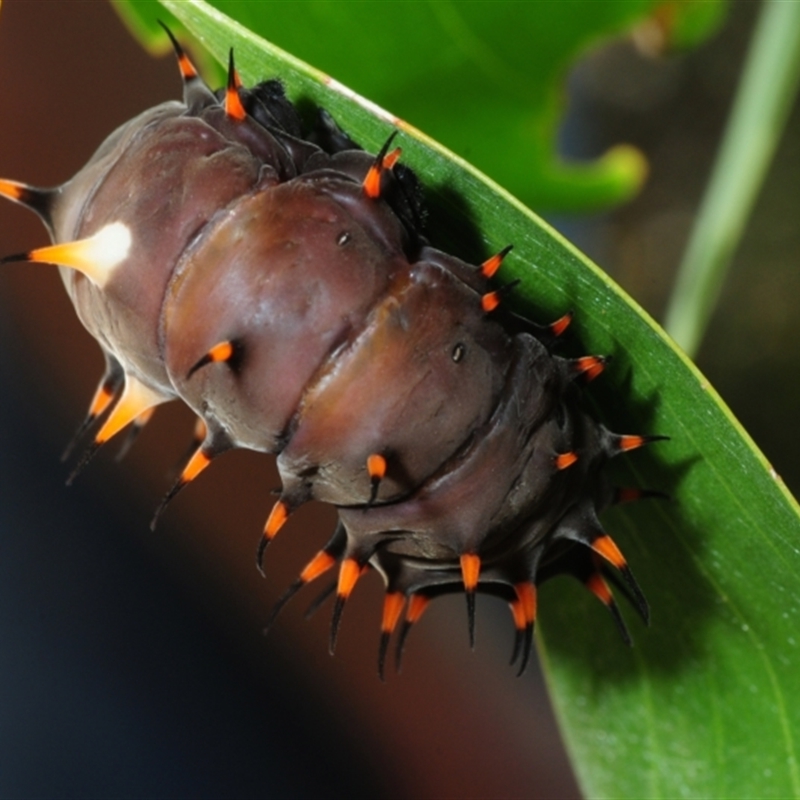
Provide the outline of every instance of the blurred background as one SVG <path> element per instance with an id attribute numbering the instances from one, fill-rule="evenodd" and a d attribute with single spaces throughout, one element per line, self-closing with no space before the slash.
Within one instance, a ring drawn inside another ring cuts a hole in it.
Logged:
<path id="1" fill-rule="evenodd" d="M 336 658 L 327 655 L 328 608 L 306 623 L 302 621 L 313 589 L 288 606 L 267 640 L 260 633 L 271 605 L 329 534 L 335 521 L 330 509 L 304 506 L 269 550 L 265 582 L 253 567 L 255 547 L 278 480 L 270 458 L 246 453 L 227 454 L 175 501 L 153 534 L 148 520 L 191 436 L 192 416 L 173 406 L 160 410 L 124 462 L 116 465 L 110 446 L 68 490 L 59 455 L 83 414 L 103 367 L 98 349 L 78 323 L 55 271 L 45 266 L 11 265 L 0 281 L 0 638 L 0 797 L 578 797 L 536 665 L 519 681 L 507 666 L 513 630 L 504 604 L 480 597 L 476 652 L 469 652 L 463 599 L 438 600 L 409 639 L 403 673 L 380 684 L 375 668 L 382 589 L 377 579 L 365 580 L 347 607 Z M 627 40 L 595 49 L 569 76 L 569 107 L 560 133 L 563 153 L 592 159 L 621 141 L 639 146 L 649 161 L 649 178 L 638 198 L 613 212 L 587 217 L 547 217 L 659 319 L 721 136 L 759 4 L 734 1 L 718 34 L 690 53 L 646 58 Z M 52 3 L 4 0 L 0 14 L 0 175 L 40 185 L 57 184 L 76 172 L 111 129 L 154 103 L 180 96 L 180 84 L 173 58 L 152 59 L 135 43 L 108 4 L 94 0 Z M 796 214 L 800 167 L 800 111 L 795 108 L 699 356 L 698 363 L 795 493 L 800 485 L 799 430 L 794 418 L 800 388 L 798 318 L 800 230 Z M 46 234 L 32 214 L 6 203 L 0 210 L 0 254 L 20 252 L 46 243 Z"/>

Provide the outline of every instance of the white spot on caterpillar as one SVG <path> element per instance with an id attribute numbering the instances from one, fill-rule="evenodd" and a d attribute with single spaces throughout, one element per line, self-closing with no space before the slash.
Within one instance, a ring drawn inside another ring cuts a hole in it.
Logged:
<path id="1" fill-rule="evenodd" d="M 50 263 L 74 269 L 84 274 L 102 289 L 107 283 L 117 266 L 127 258 L 133 240 L 129 228 L 121 222 L 109 223 L 91 236 L 84 239 L 60 243 L 32 251 L 26 255 L 26 259 L 33 262 Z"/>
<path id="2" fill-rule="evenodd" d="M 92 266 L 84 272 L 102 289 L 113 274 L 116 267 L 128 257 L 132 242 L 132 237 L 129 227 L 120 221 L 105 226 L 92 236 L 84 240 L 87 262 Z"/>

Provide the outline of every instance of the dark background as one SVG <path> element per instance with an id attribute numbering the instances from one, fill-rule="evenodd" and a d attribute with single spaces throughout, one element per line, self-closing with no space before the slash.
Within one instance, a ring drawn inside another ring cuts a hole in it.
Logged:
<path id="1" fill-rule="evenodd" d="M 520 681 L 506 665 L 513 637 L 504 604 L 480 598 L 477 651 L 469 653 L 463 599 L 440 599 L 410 637 L 403 674 L 379 683 L 375 667 L 382 588 L 376 579 L 364 580 L 347 608 L 336 658 L 327 656 L 328 609 L 307 624 L 301 617 L 313 590 L 288 607 L 267 640 L 259 633 L 272 603 L 330 533 L 335 516 L 325 507 L 302 508 L 268 551 L 266 582 L 253 567 L 255 545 L 278 483 L 270 458 L 246 453 L 227 454 L 174 502 L 153 535 L 148 520 L 191 436 L 191 416 L 172 406 L 159 411 L 122 465 L 103 452 L 70 490 L 58 456 L 84 411 L 102 369 L 99 351 L 77 322 L 55 271 L 44 265 L 7 266 L 0 282 L 0 757 L 0 796 L 295 797 L 577 797 L 536 666 Z M 594 156 L 619 140 L 640 145 L 651 159 L 651 179 L 640 198 L 626 208 L 590 220 L 552 219 L 657 317 L 661 311 L 718 143 L 758 5 L 734 2 L 728 23 L 717 38 L 690 55 L 654 61 L 642 58 L 625 42 L 597 52 L 574 73 L 563 147 L 574 156 Z M 136 45 L 105 2 L 6 0 L 0 14 L 0 175 L 42 185 L 58 184 L 77 170 L 111 129 L 148 106 L 181 94 L 173 59 L 152 60 Z M 800 183 L 800 117 L 796 109 L 699 358 L 701 366 L 792 488 L 799 486 L 797 410 L 798 187 Z M 47 242 L 34 216 L 7 203 L 0 208 L 0 254 L 19 252 Z M 619 646 L 610 628 L 609 647 Z"/>

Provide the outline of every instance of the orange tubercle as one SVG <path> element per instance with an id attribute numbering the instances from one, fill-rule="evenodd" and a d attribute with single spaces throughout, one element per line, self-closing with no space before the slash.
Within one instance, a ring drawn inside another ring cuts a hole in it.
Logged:
<path id="1" fill-rule="evenodd" d="M 31 262 L 55 264 L 77 270 L 85 275 L 102 288 L 114 273 L 114 268 L 127 258 L 133 241 L 129 228 L 120 221 L 106 225 L 91 236 L 83 239 L 46 246 L 29 252 L 23 258 L 15 256 L 10 260 L 26 260 Z"/>
<path id="2" fill-rule="evenodd" d="M 361 566 L 354 558 L 347 558 L 341 563 L 337 589 L 337 595 L 344 599 L 348 598 L 356 584 L 361 574 Z"/>
<path id="3" fill-rule="evenodd" d="M 523 630 L 526 626 L 525 614 L 521 600 L 517 598 L 509 602 L 509 606 L 513 617 L 515 628 L 519 631 Z"/>
<path id="4" fill-rule="evenodd" d="M 221 362 L 230 360 L 234 352 L 233 344 L 229 341 L 223 341 L 211 348 L 208 353 L 208 356 L 211 362 Z"/>
<path id="5" fill-rule="evenodd" d="M 566 452 L 555 457 L 554 462 L 557 470 L 564 470 L 576 463 L 578 459 L 578 455 L 574 452 Z"/>
<path id="6" fill-rule="evenodd" d="M 248 115 L 241 101 L 238 90 L 237 81 L 237 76 L 234 64 L 233 51 L 231 48 L 229 58 L 228 81 L 225 95 L 224 104 L 225 113 L 229 118 L 239 122 L 243 122 Z"/>
<path id="7" fill-rule="evenodd" d="M 621 451 L 625 452 L 636 449 L 644 445 L 648 442 L 644 437 L 637 435 L 622 435 L 619 440 L 619 447 Z"/>
<path id="8" fill-rule="evenodd" d="M 278 500 L 273 507 L 265 525 L 264 532 L 264 537 L 270 540 L 274 538 L 285 523 L 289 515 L 289 510 L 286 504 L 282 501 Z"/>
<path id="9" fill-rule="evenodd" d="M 537 597 L 536 588 L 533 583 L 528 581 L 515 584 L 514 588 L 521 606 L 526 625 L 532 625 L 536 619 L 537 601 Z"/>
<path id="10" fill-rule="evenodd" d="M 92 418 L 99 416 L 106 410 L 113 399 L 114 393 L 110 387 L 104 384 L 97 391 L 90 405 L 89 414 Z"/>
<path id="11" fill-rule="evenodd" d="M 585 356 L 577 360 L 576 365 L 579 373 L 583 375 L 587 381 L 592 381 L 602 373 L 605 368 L 605 364 L 604 360 L 596 356 Z"/>
<path id="12" fill-rule="evenodd" d="M 304 583 L 311 582 L 328 570 L 336 563 L 336 559 L 325 550 L 321 550 L 308 564 L 303 570 L 300 576 L 300 580 Z"/>
<path id="13" fill-rule="evenodd" d="M 402 153 L 402 148 L 397 147 L 385 156 L 382 161 L 382 167 L 384 170 L 388 170 L 392 169 L 399 159 Z"/>
<path id="14" fill-rule="evenodd" d="M 503 262 L 506 256 L 513 249 L 513 245 L 509 245 L 502 250 L 485 261 L 481 266 L 481 272 L 485 278 L 492 278 Z"/>
<path id="15" fill-rule="evenodd" d="M 197 77 L 198 73 L 195 67 L 185 53 L 181 52 L 178 58 L 179 69 L 183 80 L 186 81 Z"/>
<path id="16" fill-rule="evenodd" d="M 474 592 L 478 584 L 481 565 L 481 561 L 479 556 L 475 554 L 463 554 L 460 558 L 460 562 L 464 587 L 467 592 Z"/>
<path id="17" fill-rule="evenodd" d="M 417 593 L 410 596 L 406 614 L 406 621 L 412 624 L 416 623 L 420 618 L 430 603 L 430 598 L 422 594 Z"/>
<path id="18" fill-rule="evenodd" d="M 588 589 L 602 602 L 608 606 L 613 602 L 613 598 L 610 589 L 605 581 L 599 573 L 593 573 L 587 580 L 585 584 Z"/>
<path id="19" fill-rule="evenodd" d="M 238 122 L 243 121 L 247 115 L 246 111 L 243 106 L 239 97 L 238 91 L 235 86 L 226 90 L 225 101 L 225 112 L 228 117 Z"/>
<path id="20" fill-rule="evenodd" d="M 375 199 L 380 196 L 380 189 L 382 170 L 380 166 L 373 164 L 370 168 L 365 177 L 362 185 L 365 193 L 370 198 Z"/>
<path id="21" fill-rule="evenodd" d="M 193 455 L 181 473 L 180 480 L 183 483 L 188 483 L 192 481 L 211 463 L 211 457 L 200 448 Z"/>
<path id="22" fill-rule="evenodd" d="M 381 627 L 381 631 L 385 633 L 391 633 L 395 628 L 400 617 L 405 601 L 405 595 L 401 592 L 394 592 L 385 594 Z"/>
<path id="23" fill-rule="evenodd" d="M 96 445 L 103 444 L 134 420 L 146 411 L 163 402 L 164 398 L 135 379 L 127 378 L 124 391 L 105 423 L 97 434 L 94 441 Z"/>
<path id="24" fill-rule="evenodd" d="M 0 195 L 1 195 L 13 200 L 18 201 L 22 199 L 25 193 L 26 187 L 19 183 L 7 180 L 0 180 Z"/>
<path id="25" fill-rule="evenodd" d="M 500 304 L 500 291 L 493 291 L 483 295 L 481 299 L 481 307 L 485 313 L 489 313 L 495 310 Z"/>
<path id="26" fill-rule="evenodd" d="M 549 326 L 552 333 L 556 336 L 560 336 L 564 333 L 571 323 L 573 318 L 573 312 L 569 312 L 552 323 Z"/>
<path id="27" fill-rule="evenodd" d="M 371 454 L 367 460 L 367 468 L 370 478 L 380 480 L 384 478 L 386 473 L 387 465 L 385 457 L 379 454 Z"/>
<path id="28" fill-rule="evenodd" d="M 591 544 L 591 548 L 610 563 L 618 569 L 624 569 L 627 565 L 626 560 L 617 546 L 609 535 L 601 535 L 594 540 Z"/>

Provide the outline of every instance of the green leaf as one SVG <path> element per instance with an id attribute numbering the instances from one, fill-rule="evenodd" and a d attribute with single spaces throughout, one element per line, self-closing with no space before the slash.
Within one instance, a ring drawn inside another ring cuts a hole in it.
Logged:
<path id="1" fill-rule="evenodd" d="M 577 313 L 572 338 L 592 351 L 614 355 L 613 365 L 591 388 L 600 417 L 617 431 L 669 433 L 672 439 L 615 461 L 619 483 L 669 490 L 672 502 L 648 501 L 604 515 L 604 523 L 626 555 L 652 606 L 652 628 L 644 629 L 624 607 L 636 644 L 631 650 L 620 644 L 602 606 L 568 578 L 551 582 L 541 590 L 541 648 L 559 717 L 583 787 L 590 797 L 783 797 L 800 795 L 796 744 L 800 733 L 800 601 L 800 523 L 798 505 L 704 378 L 645 313 L 579 252 L 509 194 L 415 130 L 402 125 L 403 158 L 424 177 L 435 213 L 431 226 L 435 245 L 446 244 L 475 259 L 512 241 L 516 247 L 502 267 L 502 280 L 521 279 L 520 295 L 528 312 L 545 321 L 571 308 Z M 391 117 L 325 81 L 324 76 L 274 48 L 199 0 L 162 0 L 200 43 L 221 60 L 233 45 L 246 82 L 281 74 L 293 99 L 325 105 L 355 140 L 376 149 L 391 131 Z"/>
<path id="2" fill-rule="evenodd" d="M 481 3 L 446 0 L 415 0 L 411 2 L 330 2 L 326 0 L 307 0 L 303 2 L 256 3 L 245 0 L 214 0 L 212 5 L 349 86 L 425 130 L 489 174 L 528 204 L 555 210 L 581 210 L 603 208 L 626 201 L 637 193 L 648 171 L 642 153 L 628 145 L 617 145 L 595 161 L 566 162 L 557 154 L 557 136 L 565 106 L 563 84 L 569 68 L 577 56 L 604 39 L 627 32 L 656 5 L 655 0 L 581 0 L 564 5 L 557 3 Z M 155 25 L 156 5 L 146 0 L 114 0 L 137 34 L 161 43 L 162 35 Z"/>

